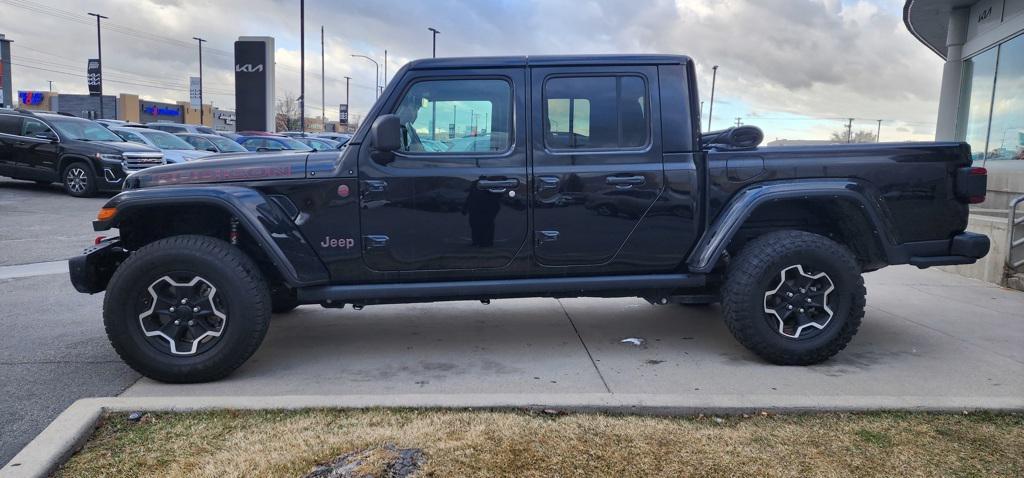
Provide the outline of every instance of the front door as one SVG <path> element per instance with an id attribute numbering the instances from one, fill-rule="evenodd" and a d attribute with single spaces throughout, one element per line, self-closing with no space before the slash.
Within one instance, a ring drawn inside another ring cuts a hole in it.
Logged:
<path id="1" fill-rule="evenodd" d="M 359 154 L 360 214 L 364 260 L 369 268 L 378 271 L 410 271 L 500 268 L 509 265 L 528 240 L 528 184 L 524 120 L 525 100 L 525 75 L 522 69 L 487 69 L 467 76 L 465 70 L 456 76 L 440 71 L 413 72 L 409 84 L 382 111 L 399 116 L 402 126 L 402 148 L 381 158 L 364 142 Z"/>
<path id="2" fill-rule="evenodd" d="M 658 199 L 664 184 L 664 174 L 659 137 L 657 68 L 652 66 L 637 66 L 614 70 L 583 67 L 533 68 L 531 75 L 532 88 L 535 257 L 541 266 L 601 265 L 611 262 L 641 221 Z"/>

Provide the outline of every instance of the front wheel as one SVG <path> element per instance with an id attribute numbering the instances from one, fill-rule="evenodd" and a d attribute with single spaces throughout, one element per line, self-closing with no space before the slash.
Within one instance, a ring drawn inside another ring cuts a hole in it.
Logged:
<path id="1" fill-rule="evenodd" d="M 856 333 L 864 314 L 866 292 L 858 263 L 852 253 L 845 247 L 820 235 L 799 231 L 780 231 L 761 236 L 747 244 L 730 265 L 722 292 L 722 303 L 725 320 L 734 337 L 747 348 L 767 361 L 782 365 L 808 365 L 825 361 L 843 349 Z"/>
<path id="2" fill-rule="evenodd" d="M 244 363 L 256 350 L 266 334 L 271 314 L 271 301 L 269 289 L 256 264 L 241 251 L 223 240 L 205 236 L 183 235 L 159 240 L 141 248 L 120 265 L 109 283 L 104 301 L 104 324 L 109 340 L 122 359 L 139 373 L 156 380 L 175 383 L 190 383 L 216 380 L 229 374 Z"/>

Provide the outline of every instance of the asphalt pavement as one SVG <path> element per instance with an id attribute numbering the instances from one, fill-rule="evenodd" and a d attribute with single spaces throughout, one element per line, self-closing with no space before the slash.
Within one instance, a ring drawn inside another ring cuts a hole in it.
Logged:
<path id="1" fill-rule="evenodd" d="M 642 396 L 686 396 L 742 404 L 745 397 L 757 397 L 761 404 L 798 396 L 825 404 L 838 400 L 889 397 L 911 405 L 916 397 L 955 397 L 983 406 L 988 400 L 1024 397 L 1024 294 L 937 270 L 892 267 L 867 275 L 868 307 L 863 326 L 848 348 L 828 363 L 809 367 L 782 367 L 766 364 L 737 344 L 721 321 L 719 307 L 653 306 L 639 299 L 527 299 L 427 304 L 369 306 L 362 310 L 329 310 L 306 305 L 289 314 L 276 316 L 262 348 L 232 376 L 210 384 L 168 385 L 141 378 L 120 362 L 102 333 L 101 296 L 75 293 L 58 261 L 75 254 L 95 236 L 88 224 L 104 199 L 74 199 L 57 189 L 0 179 L 0 326 L 0 464 L 8 460 L 74 399 L 95 396 L 158 397 L 237 396 L 334 396 L 432 394 L 537 394 L 541 396 Z"/>

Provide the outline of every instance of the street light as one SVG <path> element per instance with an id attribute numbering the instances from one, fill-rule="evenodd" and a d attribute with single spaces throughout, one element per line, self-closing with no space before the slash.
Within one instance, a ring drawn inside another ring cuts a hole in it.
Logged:
<path id="1" fill-rule="evenodd" d="M 103 77 L 102 70 L 103 66 L 100 29 L 101 19 L 107 19 L 108 17 L 95 13 L 88 13 L 88 15 L 96 17 L 97 35 L 97 42 L 98 58 L 100 69 L 99 96 L 100 119 L 104 117 L 103 92 Z"/>
<path id="2" fill-rule="evenodd" d="M 202 44 L 207 40 L 197 37 L 192 38 L 198 42 L 199 59 L 199 88 L 200 110 L 200 124 L 205 125 L 203 101 L 203 75 L 202 52 Z"/>
<path id="3" fill-rule="evenodd" d="M 377 61 L 366 55 L 362 55 L 352 54 L 351 57 L 363 58 L 372 62 L 373 62 L 376 68 L 375 79 L 375 92 L 376 98 L 379 98 L 379 64 Z"/>
<path id="4" fill-rule="evenodd" d="M 715 86 L 717 74 L 718 65 L 713 65 L 713 78 L 711 94 L 709 106 L 708 131 L 711 131 L 711 127 L 713 107 L 714 101 L 715 90 Z"/>
<path id="5" fill-rule="evenodd" d="M 432 27 L 428 27 L 428 30 L 432 32 L 432 57 L 436 59 L 436 36 L 440 33 L 442 33 L 440 31 Z"/>

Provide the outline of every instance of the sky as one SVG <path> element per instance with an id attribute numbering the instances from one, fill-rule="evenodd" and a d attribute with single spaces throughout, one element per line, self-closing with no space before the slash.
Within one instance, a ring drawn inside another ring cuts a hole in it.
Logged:
<path id="1" fill-rule="evenodd" d="M 327 118 L 337 119 L 338 104 L 345 102 L 345 76 L 351 76 L 351 114 L 358 119 L 374 102 L 375 69 L 371 62 L 350 55 L 369 55 L 383 64 L 386 49 L 388 80 L 407 61 L 431 56 L 431 26 L 442 32 L 437 37 L 438 56 L 474 56 L 607 53 L 666 53 L 690 55 L 695 61 L 702 101 L 709 102 L 713 65 L 718 65 L 712 125 L 713 130 L 740 122 L 761 126 L 767 139 L 827 139 L 832 132 L 844 131 L 846 118 L 855 118 L 854 130 L 875 130 L 882 119 L 882 141 L 930 140 L 934 134 L 942 60 L 908 33 L 901 20 L 903 0 L 376 0 L 307 0 L 306 5 L 306 64 L 307 116 L 320 116 L 325 96 Z M 86 93 L 85 63 L 97 53 L 94 12 L 109 16 L 102 27 L 106 94 L 133 93 L 154 101 L 188 100 L 188 77 L 199 74 L 196 36 L 205 38 L 203 61 L 205 101 L 226 109 L 234 109 L 232 43 L 240 36 L 272 36 L 276 38 L 277 97 L 298 96 L 300 55 L 299 0 L 0 0 L 0 31 L 12 40 L 14 90 L 46 90 L 50 79 L 56 92 Z M 325 95 L 321 94 L 320 26 L 325 29 Z"/>

